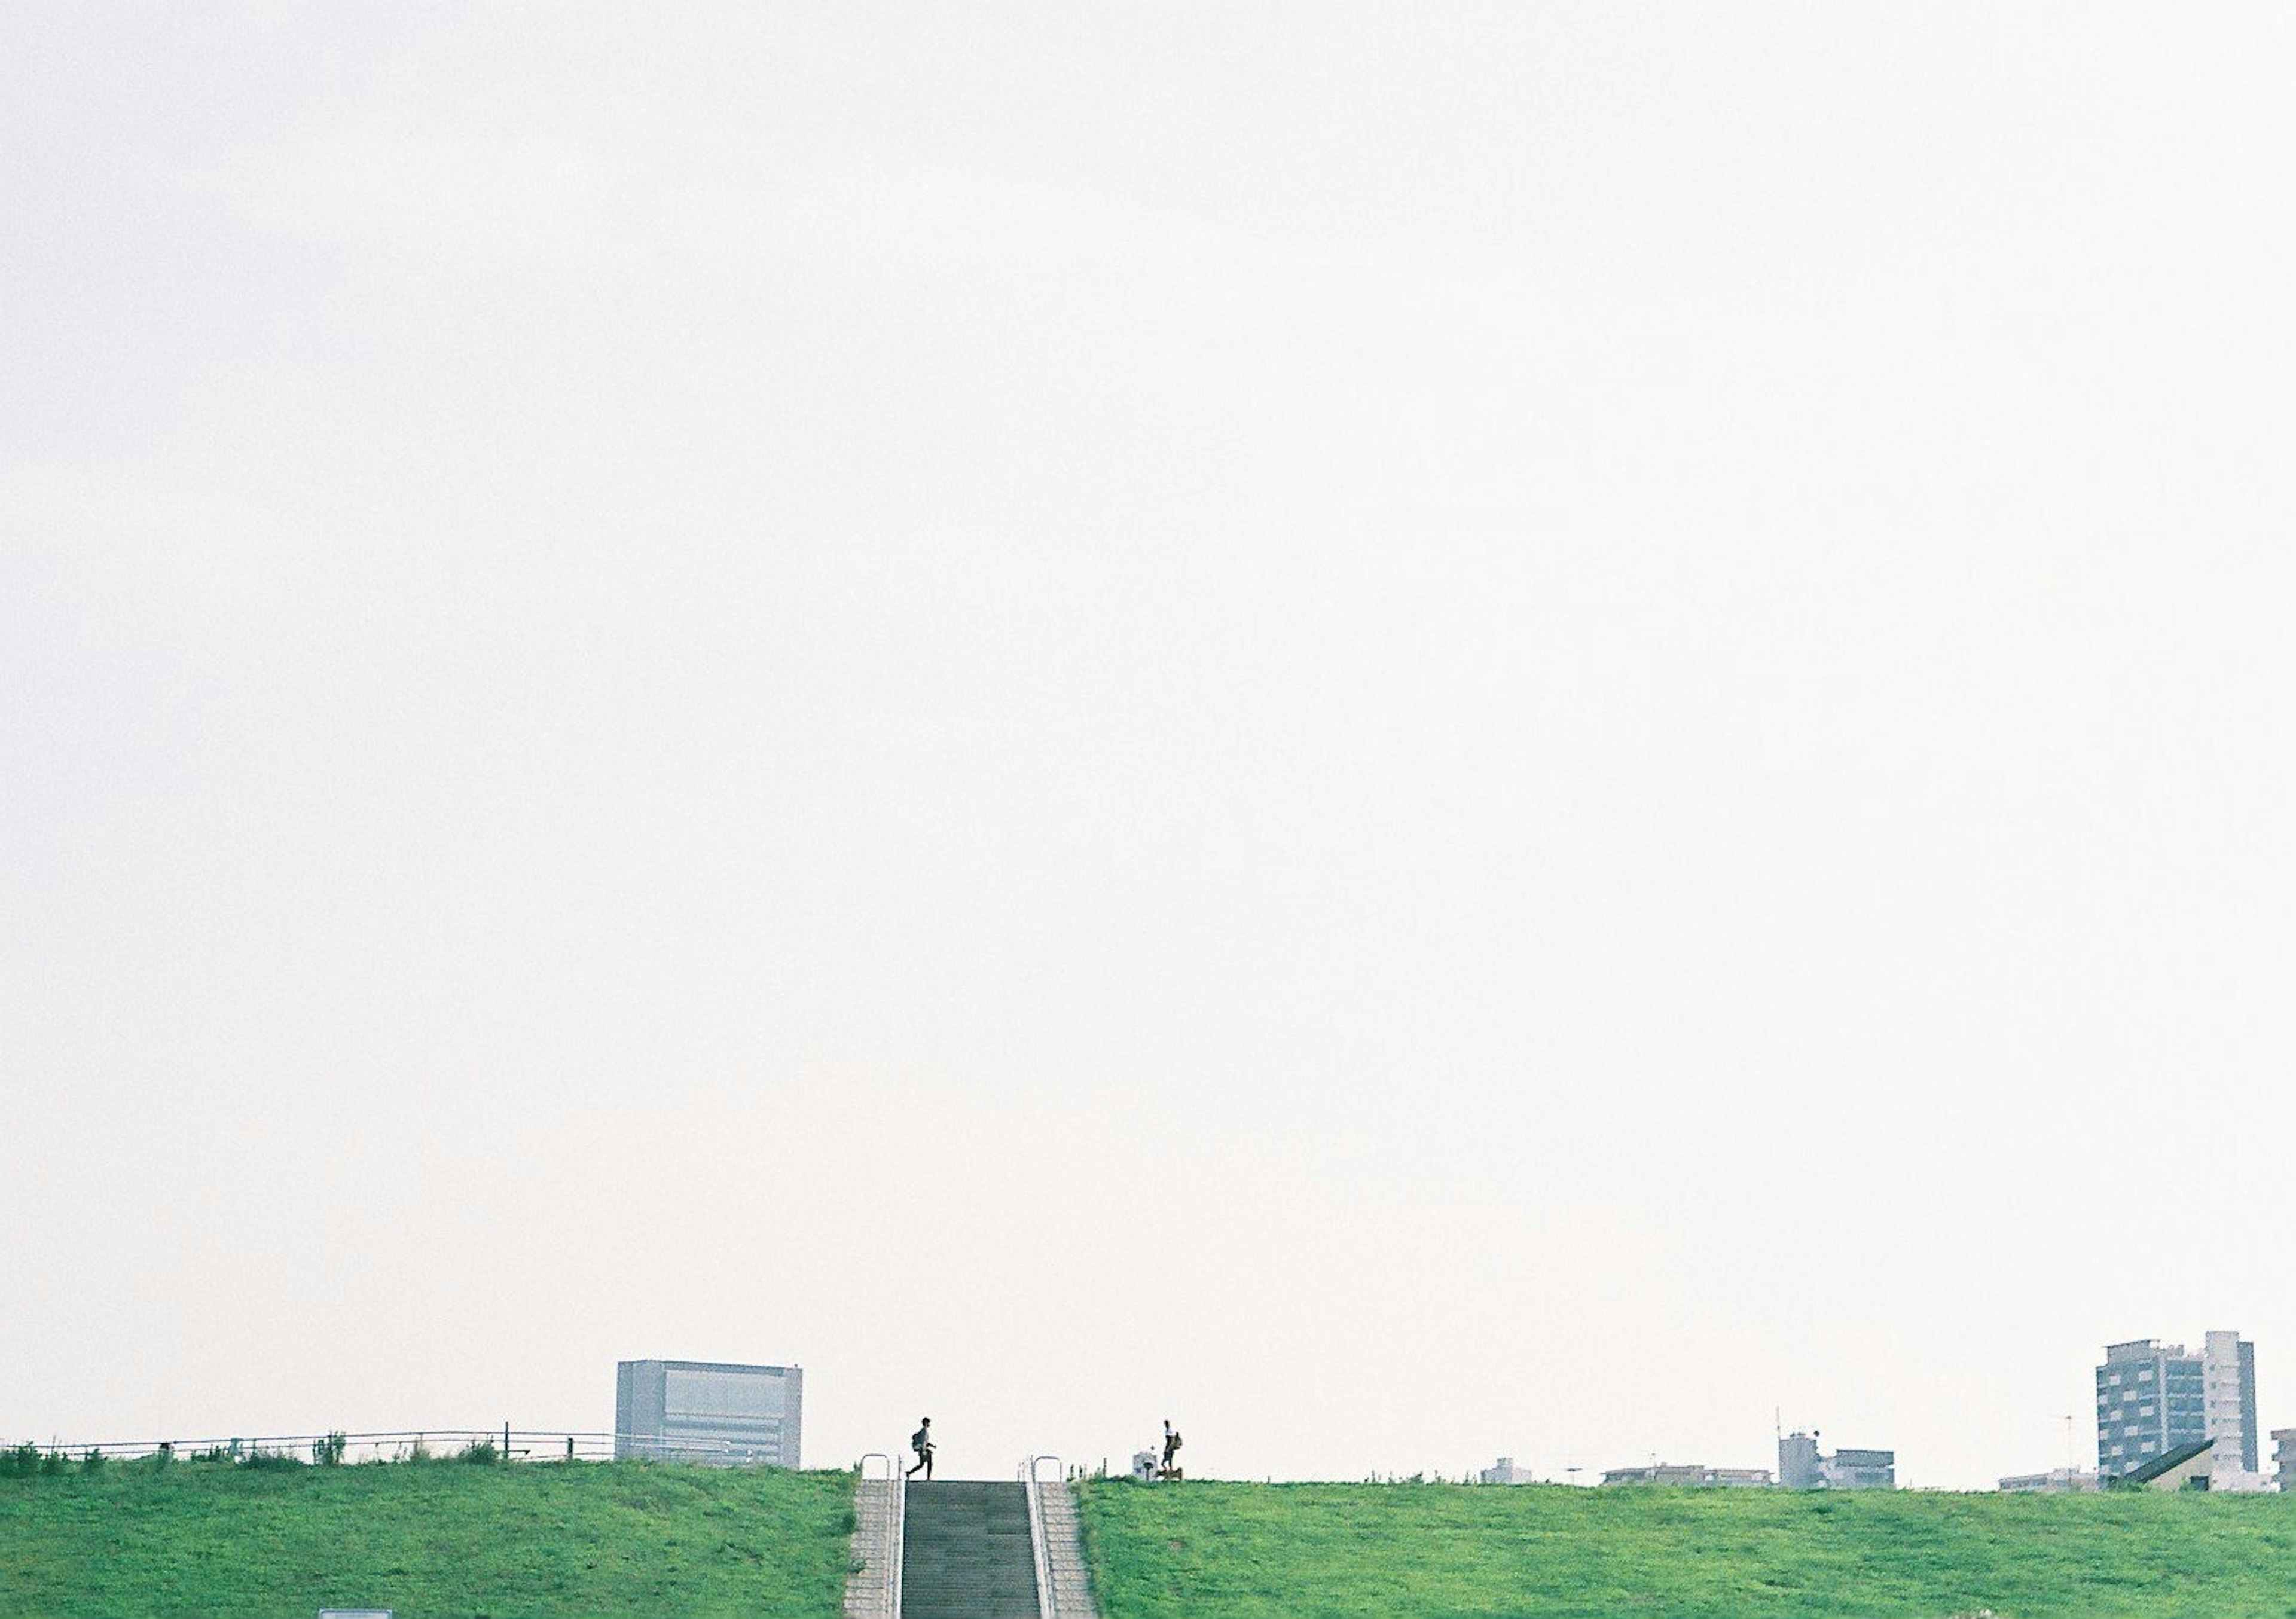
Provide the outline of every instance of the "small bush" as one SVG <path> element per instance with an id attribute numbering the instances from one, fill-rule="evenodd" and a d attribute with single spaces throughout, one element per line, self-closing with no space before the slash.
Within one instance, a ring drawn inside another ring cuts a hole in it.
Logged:
<path id="1" fill-rule="evenodd" d="M 81 1465 L 84 1470 L 90 1471 L 98 1470 L 104 1465 L 106 1459 L 99 1448 L 92 1447 L 84 1453 Z"/>
<path id="2" fill-rule="evenodd" d="M 36 1444 L 28 1442 L 12 1448 L 0 1451 L 0 1476 L 31 1476 L 40 1470 L 41 1455 Z"/>
<path id="3" fill-rule="evenodd" d="M 311 1447 L 313 1463 L 324 1467 L 333 1467 L 341 1464 L 348 1444 L 347 1435 L 342 1431 L 332 1431 L 324 1438 L 314 1443 Z"/>
<path id="4" fill-rule="evenodd" d="M 480 1440 L 471 1443 L 456 1453 L 455 1460 L 463 1462 L 482 1464 L 493 1464 L 502 1460 L 502 1454 L 491 1440 Z"/>
<path id="5" fill-rule="evenodd" d="M 52 1450 L 41 1457 L 40 1470 L 43 1475 L 58 1475 L 64 1472 L 69 1464 L 67 1457 L 60 1451 Z"/>
<path id="6" fill-rule="evenodd" d="M 301 1458 L 283 1451 L 268 1451 L 258 1448 L 247 1451 L 241 1459 L 239 1464 L 242 1468 L 271 1469 L 300 1468 L 305 1465 Z"/>
<path id="7" fill-rule="evenodd" d="M 169 1466 L 174 1459 L 174 1447 L 172 1442 L 161 1442 L 147 1460 L 150 1466 L 155 1470 Z"/>
<path id="8" fill-rule="evenodd" d="M 235 1443 L 229 1447 L 218 1445 L 207 1450 L 193 1452 L 190 1460 L 196 1462 L 217 1463 L 229 1463 L 237 1460 L 237 1447 Z"/>

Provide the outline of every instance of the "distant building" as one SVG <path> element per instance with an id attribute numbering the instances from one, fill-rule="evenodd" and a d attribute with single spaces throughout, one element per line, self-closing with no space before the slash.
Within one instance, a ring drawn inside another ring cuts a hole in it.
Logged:
<path id="1" fill-rule="evenodd" d="M 802 1370 L 791 1367 L 644 1360 L 618 1362 L 614 1456 L 725 1466 L 800 1466 Z"/>
<path id="2" fill-rule="evenodd" d="M 1827 1488 L 1838 1490 L 1894 1489 L 1894 1450 L 1843 1448 L 1825 1458 L 1823 1464 Z"/>
<path id="3" fill-rule="evenodd" d="M 1998 1490 L 2003 1492 L 2093 1492 L 2102 1488 L 2099 1476 L 2094 1471 L 2079 1470 L 2069 1467 L 2053 1469 L 2042 1474 L 2003 1476 L 1998 1482 Z"/>
<path id="4" fill-rule="evenodd" d="M 2191 1354 L 2183 1345 L 2138 1339 L 2107 1346 L 2105 1361 L 2095 1368 L 2099 1473 L 2110 1479 L 2127 1475 L 2169 1453 L 2205 1439 L 2215 1441 L 2211 1453 L 2217 1489 L 2262 1489 L 2265 1480 L 2259 1470 L 2253 1345 L 2233 1330 L 2206 1333 L 2201 1354 Z"/>
<path id="5" fill-rule="evenodd" d="M 2262 1490 L 2267 1481 L 2260 1469 L 2259 1433 L 2256 1405 L 2254 1345 L 2234 1330 L 2205 1332 L 2202 1356 L 2204 1408 L 2208 1436 L 2214 1441 L 2214 1489 Z"/>
<path id="6" fill-rule="evenodd" d="M 2202 1439 L 2173 1449 L 2112 1481 L 2113 1487 L 2167 1492 L 2210 1490 L 2216 1441 Z"/>
<path id="7" fill-rule="evenodd" d="M 1790 1489 L 1810 1489 L 1822 1487 L 1821 1455 L 1816 1435 L 1799 1431 L 1779 1438 L 1777 1477 L 1780 1486 Z"/>
<path id="8" fill-rule="evenodd" d="M 2157 1340 L 2134 1340 L 2107 1346 L 2105 1361 L 2095 1368 L 2099 1474 L 2109 1482 L 2143 1467 L 2163 1455 L 2208 1438 L 2202 1359 L 2187 1353 L 2183 1345 L 2168 1345 Z"/>
<path id="9" fill-rule="evenodd" d="M 1696 1465 L 1655 1464 L 1607 1470 L 1601 1478 L 1603 1485 L 1669 1485 L 1699 1487 L 1771 1487 L 1775 1482 L 1769 1469 L 1750 1468 L 1719 1468 Z"/>
<path id="10" fill-rule="evenodd" d="M 1535 1476 L 1529 1469 L 1518 1466 L 1512 1457 L 1501 1456 L 1493 1467 L 1483 1469 L 1478 1474 L 1478 1482 L 1487 1484 L 1518 1485 L 1538 1482 Z"/>
<path id="11" fill-rule="evenodd" d="M 2296 1428 L 2273 1430 L 2272 1436 L 2276 1445 L 2276 1474 L 2279 1489 L 2284 1492 L 2296 1493 Z"/>
<path id="12" fill-rule="evenodd" d="M 1829 1456 L 1821 1452 L 1816 1433 L 1796 1431 L 1778 1440 L 1778 1482 L 1782 1488 L 1797 1489 L 1891 1489 L 1895 1487 L 1893 1450 L 1842 1449 Z"/>

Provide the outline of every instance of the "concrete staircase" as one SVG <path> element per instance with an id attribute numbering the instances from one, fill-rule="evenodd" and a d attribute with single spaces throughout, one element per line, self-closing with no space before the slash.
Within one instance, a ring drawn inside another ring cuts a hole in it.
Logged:
<path id="1" fill-rule="evenodd" d="M 1097 1610 L 1085 1562 L 1077 1501 L 1071 1487 L 1064 1482 L 1045 1483 L 1040 1491 L 1041 1513 L 1053 1603 L 1051 1610 L 1056 1619 L 1097 1619 Z"/>
<path id="2" fill-rule="evenodd" d="M 901 1619 L 1037 1619 L 1037 1584 L 1026 1492 L 1021 1483 L 947 1482 L 917 1482 L 908 1485 L 903 1558 Z"/>
<path id="3" fill-rule="evenodd" d="M 897 1462 L 881 1454 L 873 1459 L 885 1462 L 888 1476 L 872 1478 L 865 1474 L 857 1486 L 855 1530 L 850 1549 L 851 1566 L 843 1604 L 844 1619 L 898 1619 L 898 1570 L 900 1559 L 903 1486 Z"/>

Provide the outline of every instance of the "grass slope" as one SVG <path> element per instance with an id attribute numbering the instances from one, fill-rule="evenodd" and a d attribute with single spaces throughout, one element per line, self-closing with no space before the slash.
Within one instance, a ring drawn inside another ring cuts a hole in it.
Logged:
<path id="1" fill-rule="evenodd" d="M 310 1618 L 323 1606 L 389 1607 L 402 1619 L 659 1619 L 741 1615 L 743 1619 L 837 1619 L 848 1564 L 853 1489 L 850 1475 L 627 1464 L 483 1466 L 453 1463 L 277 1469 L 181 1462 L 164 1468 L 119 1463 L 50 1476 L 0 1477 L 0 1615 L 42 1619 Z"/>
<path id="2" fill-rule="evenodd" d="M 1477 1619 L 1665 1615 L 1670 1619 L 1931 1619 L 1988 1608 L 2004 1619 L 2283 1619 L 2296 1615 L 2296 1497 L 2130 1493 L 2074 1496 L 1429 1485 L 1146 1485 L 1111 1479 L 1085 1487 L 1082 1517 L 1104 1619 Z"/>

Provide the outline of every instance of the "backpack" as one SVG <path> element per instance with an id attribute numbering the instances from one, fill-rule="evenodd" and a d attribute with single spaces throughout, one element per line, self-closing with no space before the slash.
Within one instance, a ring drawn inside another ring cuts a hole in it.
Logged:
<path id="1" fill-rule="evenodd" d="M 921 1427 L 913 1436 L 909 1445 L 912 1450 L 920 1452 L 931 1447 L 931 1441 L 929 1429 Z"/>

